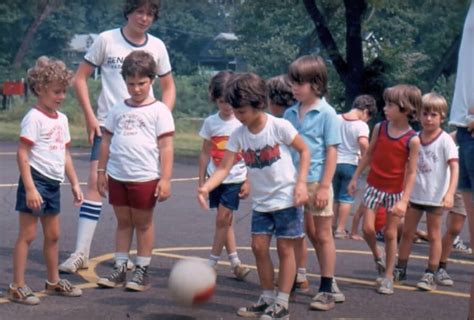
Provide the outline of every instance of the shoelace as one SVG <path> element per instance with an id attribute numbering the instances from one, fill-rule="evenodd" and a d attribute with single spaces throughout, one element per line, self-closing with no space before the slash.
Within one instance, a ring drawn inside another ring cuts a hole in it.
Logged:
<path id="1" fill-rule="evenodd" d="M 125 272 L 126 272 L 126 263 L 122 265 L 121 265 L 110 275 L 108 279 L 111 280 L 119 279 L 120 278 L 122 273 Z"/>
<path id="2" fill-rule="evenodd" d="M 74 255 L 69 258 L 72 260 L 72 263 L 76 269 L 79 269 L 83 264 L 83 257 L 80 255 Z"/>
<path id="3" fill-rule="evenodd" d="M 58 285 L 62 290 L 68 292 L 72 291 L 72 285 L 68 280 L 62 279 L 60 281 L 59 279 Z"/>
<path id="4" fill-rule="evenodd" d="M 34 295 L 32 291 L 28 286 L 23 286 L 25 287 L 21 287 L 17 288 L 18 292 L 24 297 L 29 297 Z"/>
<path id="5" fill-rule="evenodd" d="M 131 281 L 136 283 L 140 283 L 144 280 L 143 279 L 145 273 L 145 269 L 138 267 L 135 270 L 133 277 Z"/>

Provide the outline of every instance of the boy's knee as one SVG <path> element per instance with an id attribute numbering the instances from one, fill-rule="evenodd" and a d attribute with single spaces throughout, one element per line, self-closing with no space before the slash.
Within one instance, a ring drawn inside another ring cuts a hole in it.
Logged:
<path id="1" fill-rule="evenodd" d="M 231 226 L 232 221 L 231 216 L 230 216 L 226 214 L 221 214 L 217 215 L 215 223 L 216 228 L 225 228 Z"/>
<path id="2" fill-rule="evenodd" d="M 363 231 L 364 237 L 375 237 L 375 227 L 367 226 L 369 225 L 364 225 L 363 227 Z"/>
<path id="3" fill-rule="evenodd" d="M 255 256 L 261 256 L 266 255 L 268 251 L 268 247 L 262 243 L 258 242 L 252 242 L 251 249 L 252 247 L 252 252 L 253 252 Z"/>
<path id="4" fill-rule="evenodd" d="M 397 239 L 397 230 L 386 230 L 384 233 L 384 237 L 385 241 L 396 241 Z"/>

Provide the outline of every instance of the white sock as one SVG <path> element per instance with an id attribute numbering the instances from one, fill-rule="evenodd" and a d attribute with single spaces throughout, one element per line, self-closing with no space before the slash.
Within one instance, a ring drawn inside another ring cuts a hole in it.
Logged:
<path id="1" fill-rule="evenodd" d="M 263 300 L 269 304 L 272 304 L 275 300 L 275 294 L 274 290 L 263 290 L 262 294 Z"/>
<path id="2" fill-rule="evenodd" d="M 88 259 L 92 240 L 101 212 L 102 207 L 102 203 L 88 200 L 84 200 L 79 211 L 79 216 L 77 234 L 76 247 L 75 252 L 81 252 Z"/>
<path id="3" fill-rule="evenodd" d="M 302 282 L 307 280 L 306 273 L 306 268 L 298 268 L 297 273 L 297 282 Z"/>
<path id="4" fill-rule="evenodd" d="M 277 303 L 281 305 L 287 309 L 288 309 L 289 294 L 284 293 L 279 291 L 275 299 L 275 303 Z"/>
<path id="5" fill-rule="evenodd" d="M 232 269 L 233 268 L 238 265 L 242 263 L 241 262 L 238 256 L 237 252 L 233 252 L 228 255 L 229 260 L 231 264 Z"/>
<path id="6" fill-rule="evenodd" d="M 217 265 L 220 258 L 221 257 L 210 254 L 208 261 L 208 265 L 213 268 Z"/>
<path id="7" fill-rule="evenodd" d="M 136 259 L 136 265 L 142 267 L 148 267 L 150 265 L 151 261 L 151 256 L 146 257 L 144 256 L 137 256 Z"/>
<path id="8" fill-rule="evenodd" d="M 129 260 L 129 253 L 127 252 L 116 252 L 115 255 L 115 265 L 116 267 L 120 266 L 125 263 Z"/>

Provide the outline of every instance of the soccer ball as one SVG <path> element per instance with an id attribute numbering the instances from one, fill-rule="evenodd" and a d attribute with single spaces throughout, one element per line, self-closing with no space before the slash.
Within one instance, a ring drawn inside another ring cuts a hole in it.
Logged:
<path id="1" fill-rule="evenodd" d="M 205 263 L 199 260 L 189 259 L 181 260 L 174 265 L 171 271 L 168 282 L 168 287 L 172 297 L 178 304 L 185 306 L 196 306 L 204 303 L 212 297 L 214 293 L 216 285 L 216 275 L 214 270 Z"/>

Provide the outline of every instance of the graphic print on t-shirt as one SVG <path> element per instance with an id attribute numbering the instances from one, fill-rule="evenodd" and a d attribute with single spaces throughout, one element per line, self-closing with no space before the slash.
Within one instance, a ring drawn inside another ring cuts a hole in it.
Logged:
<path id="1" fill-rule="evenodd" d="M 64 150 L 65 148 L 65 136 L 63 128 L 64 127 L 60 125 L 56 125 L 50 129 L 46 134 L 45 142 L 46 141 L 50 141 L 49 145 L 48 147 L 49 151 Z"/>
<path id="2" fill-rule="evenodd" d="M 247 166 L 251 168 L 256 168 L 261 169 L 265 167 L 270 166 L 281 158 L 280 149 L 278 144 L 272 146 L 266 145 L 264 148 L 255 150 L 249 149 L 243 151 L 242 155 Z"/>
<path id="3" fill-rule="evenodd" d="M 213 136 L 212 138 L 211 136 L 211 141 L 212 145 L 210 154 L 211 158 L 214 163 L 216 167 L 219 166 L 224 156 L 226 144 L 227 144 L 229 137 L 230 136 Z M 242 159 L 242 157 L 239 152 L 236 157 L 234 161 L 234 164 L 238 162 Z"/>
<path id="4" fill-rule="evenodd" d="M 138 131 L 142 128 L 146 127 L 145 121 L 140 117 L 140 115 L 132 113 L 123 113 L 125 114 L 121 114 L 118 118 L 117 125 L 117 130 L 118 134 L 120 134 L 124 136 L 130 136 L 138 134 Z"/>

